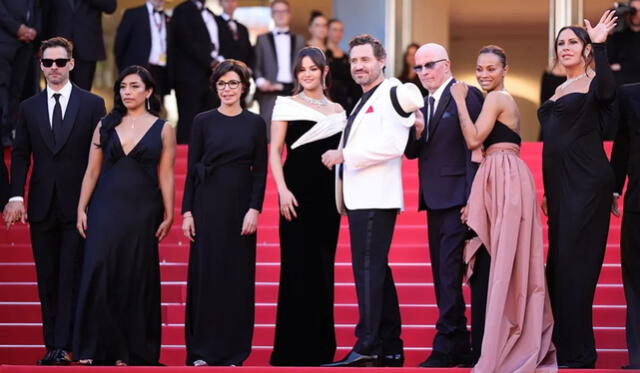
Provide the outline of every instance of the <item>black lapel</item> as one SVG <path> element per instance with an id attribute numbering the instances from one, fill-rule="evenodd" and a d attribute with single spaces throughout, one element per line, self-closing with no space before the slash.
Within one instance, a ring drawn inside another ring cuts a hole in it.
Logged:
<path id="1" fill-rule="evenodd" d="M 296 35 L 292 33 L 290 35 L 290 55 L 291 53 L 290 59 L 290 63 L 292 71 L 293 69 L 293 65 L 294 65 L 297 54 L 297 52 L 296 47 L 297 49 L 296 40 Z"/>
<path id="2" fill-rule="evenodd" d="M 44 142 L 51 151 L 54 152 L 54 145 L 53 138 L 49 116 L 47 97 L 47 89 L 45 88 L 39 95 L 36 101 L 37 111 L 37 118 L 38 126 Z"/>
<path id="3" fill-rule="evenodd" d="M 274 37 L 273 32 L 269 32 L 268 34 L 267 32 L 267 38 L 269 41 L 273 51 L 273 54 L 276 67 L 276 73 L 277 75 L 278 67 L 278 63 L 277 52 L 275 44 L 275 40 Z"/>
<path id="4" fill-rule="evenodd" d="M 450 88 L 453 83 L 455 83 L 455 79 L 452 79 L 444 90 L 438 103 L 436 110 L 432 119 L 434 119 L 430 121 L 429 136 L 429 140 L 432 138 L 440 122 L 440 120 L 451 99 Z"/>
<path id="5" fill-rule="evenodd" d="M 63 127 L 61 133 L 61 138 L 57 139 L 54 154 L 58 153 L 62 148 L 65 144 L 75 123 L 75 119 L 79 110 L 80 104 L 79 92 L 78 91 L 79 88 L 73 85 L 65 113 L 64 112 Z"/>
<path id="6" fill-rule="evenodd" d="M 75 0 L 67 0 L 72 11 L 75 11 L 76 6 L 75 4 Z"/>
<path id="7" fill-rule="evenodd" d="M 143 35 L 145 48 L 149 47 L 149 54 L 151 48 L 152 38 L 152 34 L 151 27 L 157 27 L 151 24 L 147 6 L 145 3 L 140 9 L 140 16 L 144 31 Z"/>

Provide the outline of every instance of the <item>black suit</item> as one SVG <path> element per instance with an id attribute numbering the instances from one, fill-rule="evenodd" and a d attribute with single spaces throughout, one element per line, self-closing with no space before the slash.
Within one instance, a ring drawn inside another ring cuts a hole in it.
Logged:
<path id="1" fill-rule="evenodd" d="M 157 88 L 157 93 L 160 97 L 169 93 L 168 80 L 168 75 L 166 66 L 152 65 L 149 62 L 152 45 L 152 27 L 156 29 L 157 25 L 151 25 L 147 3 L 139 7 L 127 9 L 124 13 L 117 30 L 114 47 L 114 51 L 117 67 L 120 72 L 129 66 L 136 65 L 144 66 L 150 71 L 156 82 Z M 159 27 L 167 28 L 170 18 L 163 12 L 161 12 L 162 22 Z M 166 40 L 163 40 L 165 47 L 165 59 L 166 57 Z"/>
<path id="2" fill-rule="evenodd" d="M 619 90 L 620 110 L 620 117 L 618 133 L 614 143 L 611 160 L 615 175 L 615 191 L 621 194 L 627 174 L 629 178 L 624 200 L 624 212 L 621 235 L 621 261 L 623 281 L 627 305 L 626 332 L 630 365 L 640 370 L 640 231 L 637 227 L 640 227 L 640 83 L 623 85 Z"/>
<path id="3" fill-rule="evenodd" d="M 211 55 L 213 51 L 217 50 L 219 55 L 224 55 L 224 48 L 213 43 L 199 9 L 192 0 L 186 0 L 175 8 L 172 17 L 172 23 L 169 35 L 169 76 L 171 84 L 175 89 L 179 115 L 177 130 L 177 142 L 186 145 L 189 141 L 191 124 L 196 114 L 212 109 L 219 101 L 216 94 L 209 89 L 209 80 L 211 73 L 211 65 L 214 60 Z M 214 16 L 217 24 L 219 33 L 225 26 L 224 21 L 219 16 Z"/>
<path id="4" fill-rule="evenodd" d="M 104 100 L 73 85 L 65 113 L 61 134 L 54 143 L 49 117 L 46 90 L 24 101 L 21 105 L 11 166 L 11 196 L 23 196 L 28 171 L 33 156 L 33 167 L 29 187 L 28 212 L 32 245 L 37 273 L 39 295 L 42 306 L 42 316 L 45 346 L 49 349 L 61 349 L 70 350 L 75 297 L 77 293 L 79 269 L 83 242 L 75 227 L 80 189 L 87 163 L 91 140 L 95 126 L 105 113 Z"/>
<path id="5" fill-rule="evenodd" d="M 223 56 L 227 59 L 235 59 L 244 62 L 247 66 L 253 70 L 255 66 L 255 54 L 254 49 L 250 42 L 248 28 L 236 20 L 230 21 L 226 21 L 221 16 L 220 19 L 224 22 L 223 27 L 220 27 L 220 43 L 223 47 Z M 233 31 L 230 22 L 234 22 L 237 28 L 236 32 Z"/>
<path id="6" fill-rule="evenodd" d="M 34 53 L 35 42 L 26 43 L 17 39 L 17 30 L 23 24 L 36 30 L 39 35 L 42 30 L 40 0 L 0 0 L 0 136 L 8 136 L 14 128 L 14 118 L 17 114 L 17 109 L 23 90 L 29 68 L 35 64 Z"/>
<path id="7" fill-rule="evenodd" d="M 411 131 L 405 154 L 410 159 L 419 158 L 419 210 L 427 210 L 429 247 L 436 295 L 439 311 L 439 318 L 436 324 L 437 331 L 433 344 L 433 350 L 449 355 L 454 360 L 467 358 L 469 351 L 469 334 L 466 327 L 465 306 L 462 291 L 463 260 L 462 251 L 467 228 L 460 220 L 460 209 L 466 204 L 477 168 L 477 164 L 471 162 L 471 153 L 468 149 L 460 128 L 459 119 L 456 105 L 450 93 L 450 87 L 456 80 L 452 80 L 444 90 L 438 102 L 428 129 L 424 130 L 420 138 L 416 139 L 414 127 Z M 474 353 L 479 357 L 484 321 L 484 306 L 473 304 L 472 310 L 481 312 L 472 314 Z M 486 278 L 477 277 L 473 280 L 482 287 L 473 293 L 481 295 L 483 286 L 486 296 L 486 283 L 488 279 L 488 253 L 482 249 L 476 264 L 476 276 L 487 274 Z M 471 87 L 466 100 L 472 120 L 476 119 L 482 107 L 483 97 L 478 89 Z M 422 112 L 427 120 L 428 96 Z M 474 300 L 484 302 L 483 296 Z"/>
<path id="8" fill-rule="evenodd" d="M 117 0 L 48 0 L 46 11 L 45 25 L 47 37 L 61 36 L 73 42 L 74 48 L 75 67 L 71 72 L 71 80 L 80 87 L 90 91 L 95 73 L 96 61 L 102 60 L 106 58 L 102 27 L 102 12 L 110 14 L 116 10 Z"/>

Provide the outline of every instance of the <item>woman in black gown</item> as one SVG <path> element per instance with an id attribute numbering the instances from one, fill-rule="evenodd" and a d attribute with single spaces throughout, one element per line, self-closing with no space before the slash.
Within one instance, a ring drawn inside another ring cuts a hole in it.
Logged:
<path id="1" fill-rule="evenodd" d="M 354 81 L 351 75 L 350 66 L 349 55 L 339 47 L 344 35 L 344 26 L 340 20 L 336 19 L 331 19 L 328 23 L 328 32 L 326 53 L 326 57 L 330 72 L 331 80 L 329 87 L 329 97 L 335 102 L 339 103 L 347 113 L 351 112 L 360 97 L 362 93 L 362 89 Z"/>
<path id="2" fill-rule="evenodd" d="M 74 330 L 73 355 L 82 364 L 157 365 L 160 354 L 161 330 L 160 286 L 158 242 L 166 235 L 172 224 L 174 189 L 173 169 L 175 157 L 175 131 L 165 121 L 157 118 L 161 104 L 154 93 L 155 85 L 149 72 L 141 66 L 133 66 L 124 70 L 115 84 L 114 110 L 101 121 L 95 131 L 78 206 L 78 230 L 86 240 L 79 295 Z"/>
<path id="3" fill-rule="evenodd" d="M 597 359 L 592 323 L 592 306 L 596 287 L 604 256 L 608 232 L 613 188 L 613 174 L 603 147 L 604 119 L 614 104 L 615 82 L 608 62 L 604 43 L 608 33 L 615 25 L 614 12 L 606 12 L 594 28 L 586 20 L 586 29 L 572 26 L 561 29 L 556 39 L 556 56 L 567 71 L 567 81 L 558 87 L 553 97 L 542 105 L 538 112 L 543 131 L 543 173 L 545 193 L 543 208 L 548 215 L 549 247 L 546 271 L 555 324 L 553 340 L 557 348 L 558 366 L 574 368 L 593 368 Z M 595 57 L 595 73 L 589 66 Z"/>
<path id="4" fill-rule="evenodd" d="M 187 365 L 241 365 L 250 354 L 254 320 L 254 298 L 257 219 L 262 207 L 266 183 L 267 157 L 266 125 L 261 117 L 241 107 L 249 87 L 249 72 L 245 64 L 235 60 L 224 60 L 214 70 L 211 77 L 211 88 L 216 90 L 221 102 L 220 107 L 197 115 L 193 123 L 188 155 L 188 169 L 183 199 L 183 232 L 191 241 L 188 276 L 185 327 L 185 336 L 187 351 Z"/>
<path id="5" fill-rule="evenodd" d="M 295 96 L 278 98 L 274 108 L 271 131 L 270 166 L 278 188 L 281 217 L 280 222 L 281 269 L 274 347 L 270 363 L 274 365 L 312 366 L 332 362 L 336 347 L 333 317 L 334 263 L 340 220 L 335 204 L 335 174 L 321 164 L 321 156 L 326 150 L 336 148 L 345 122 L 345 113 L 340 105 L 329 101 L 324 94 L 322 82 L 328 71 L 325 57 L 321 50 L 308 46 L 299 52 L 294 68 L 295 86 Z M 286 144 L 287 151 L 286 164 L 282 164 L 282 151 Z"/>

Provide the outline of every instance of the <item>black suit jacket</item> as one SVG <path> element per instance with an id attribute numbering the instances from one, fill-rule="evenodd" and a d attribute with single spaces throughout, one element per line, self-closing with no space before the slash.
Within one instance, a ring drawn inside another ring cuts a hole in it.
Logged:
<path id="1" fill-rule="evenodd" d="M 452 80 L 445 89 L 439 101 L 429 128 L 429 136 L 427 142 L 425 130 L 420 138 L 416 139 L 414 126 L 411 130 L 405 154 L 410 159 L 419 158 L 419 173 L 420 183 L 419 210 L 430 209 L 438 210 L 461 206 L 466 204 L 478 165 L 471 161 L 471 154 L 461 132 L 456 104 L 450 93 L 450 87 L 456 80 Z M 484 99 L 482 94 L 476 87 L 470 87 L 466 100 L 467 106 L 472 120 L 476 120 L 480 112 Z M 428 99 L 425 97 L 425 106 L 422 110 L 425 118 L 427 118 Z"/>
<path id="2" fill-rule="evenodd" d="M 147 5 L 142 6 L 128 9 L 124 12 L 123 17 L 118 27 L 115 39 L 114 52 L 117 66 L 119 71 L 123 70 L 127 67 L 133 65 L 148 66 L 152 43 L 151 26 Z M 164 24 L 169 26 L 169 18 L 163 11 L 161 14 L 164 18 Z M 167 29 L 167 35 L 169 34 Z"/>
<path id="3" fill-rule="evenodd" d="M 216 48 L 219 54 L 225 56 L 225 51 L 223 47 L 213 45 L 206 26 L 199 9 L 191 0 L 187 0 L 175 7 L 172 17 L 172 23 L 169 34 L 168 49 L 169 47 L 168 58 L 169 78 L 171 83 L 180 82 L 208 82 L 211 72 L 211 64 L 213 60 L 210 53 Z M 219 31 L 226 27 L 225 22 L 221 17 L 214 15 Z M 219 36 L 220 42 L 224 41 Z"/>
<path id="4" fill-rule="evenodd" d="M 615 191 L 621 194 L 628 174 L 629 179 L 624 202 L 624 207 L 625 211 L 640 213 L 640 83 L 631 84 L 620 86 L 618 95 L 620 107 L 620 116 L 617 135 L 614 143 L 611 160 L 611 164 L 613 168 L 615 176 Z"/>
<path id="5" fill-rule="evenodd" d="M 236 20 L 234 20 L 237 26 L 237 38 L 234 38 L 234 34 L 227 21 L 220 17 L 224 25 L 220 29 L 219 33 L 220 43 L 222 46 L 224 51 L 223 56 L 227 58 L 239 60 L 243 62 L 253 70 L 255 66 L 255 54 L 254 49 L 250 42 L 248 28 Z"/>
<path id="6" fill-rule="evenodd" d="M 47 37 L 62 36 L 74 42 L 74 56 L 80 60 L 89 61 L 98 61 L 106 58 L 102 27 L 102 12 L 110 14 L 116 10 L 117 0 L 47 0 L 45 11 L 45 32 Z"/>
<path id="7" fill-rule="evenodd" d="M 97 123 L 105 114 L 104 100 L 74 85 L 64 114 L 62 139 L 54 145 L 52 140 L 47 101 L 47 91 L 45 90 L 21 103 L 11 165 L 11 196 L 23 196 L 28 171 L 33 156 L 33 168 L 29 185 L 28 214 L 30 222 L 36 222 L 44 220 L 50 208 L 55 189 L 62 212 L 67 219 L 75 219 L 82 180 L 86 169 L 93 132 Z"/>
<path id="8" fill-rule="evenodd" d="M 19 45 L 22 42 L 17 39 L 17 31 L 20 25 L 24 24 L 35 29 L 39 35 L 42 30 L 42 12 L 40 0 L 31 0 L 31 4 L 28 0 L 0 0 L 0 43 L 11 43 Z M 28 12 L 30 16 L 28 20 L 27 17 Z"/>

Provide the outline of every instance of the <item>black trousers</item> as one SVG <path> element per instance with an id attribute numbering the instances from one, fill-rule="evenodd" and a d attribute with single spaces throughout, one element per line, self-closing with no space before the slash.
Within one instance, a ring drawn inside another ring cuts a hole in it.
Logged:
<path id="1" fill-rule="evenodd" d="M 621 262 L 623 283 L 627 305 L 626 326 L 626 335 L 629 357 L 629 364 L 636 369 L 640 368 L 640 228 L 640 213 L 625 210 L 622 223 L 621 234 Z"/>
<path id="2" fill-rule="evenodd" d="M 385 355 L 402 353 L 403 343 L 400 338 L 401 330 L 401 321 L 397 294 L 391 270 L 388 264 L 388 255 L 392 239 L 398 209 L 364 209 L 362 210 L 348 210 L 348 215 L 351 243 L 352 266 L 355 280 L 360 318 L 355 331 L 357 341 L 353 349 L 360 354 L 371 355 Z"/>
<path id="3" fill-rule="evenodd" d="M 471 294 L 471 339 L 473 364 L 477 363 L 480 357 L 485 326 L 487 295 L 490 271 L 491 257 L 486 249 L 483 245 L 476 254 L 476 258 L 473 275 L 470 280 Z"/>
<path id="4" fill-rule="evenodd" d="M 190 139 L 191 129 L 191 125 L 194 118 L 198 113 L 216 108 L 220 103 L 217 94 L 211 91 L 208 86 L 208 81 L 202 82 L 175 82 L 174 87 L 176 92 L 176 96 L 179 118 L 177 128 L 177 142 L 180 144 L 188 144 Z"/>
<path id="5" fill-rule="evenodd" d="M 168 80 L 168 72 L 166 66 L 152 65 L 147 65 L 147 69 L 151 74 L 155 81 L 156 85 L 155 93 L 158 97 L 162 104 L 164 96 L 170 93 L 169 85 Z"/>
<path id="6" fill-rule="evenodd" d="M 96 61 L 88 61 L 75 58 L 75 64 L 74 68 L 70 73 L 70 80 L 74 83 L 81 88 L 86 90 L 91 91 L 92 84 L 94 79 L 96 68 Z"/>
<path id="7" fill-rule="evenodd" d="M 23 93 L 25 90 L 25 83 L 34 79 L 28 79 L 27 75 L 31 70 L 35 62 L 34 48 L 32 44 L 22 44 L 16 48 L 3 48 L 0 54 L 0 72 L 3 76 L 0 79 L 0 136 L 8 136 L 15 128 L 19 104 L 23 99 Z"/>
<path id="8" fill-rule="evenodd" d="M 429 246 L 436 300 L 439 311 L 439 317 L 436 323 L 436 333 L 433 343 L 433 350 L 456 357 L 461 355 L 468 356 L 470 352 L 470 340 L 465 313 L 465 303 L 462 290 L 463 269 L 463 245 L 467 228 L 460 220 L 460 206 L 447 209 L 427 211 Z"/>
<path id="9" fill-rule="evenodd" d="M 75 316 L 76 301 L 79 288 L 79 279 L 82 260 L 82 252 L 84 241 L 77 231 L 75 219 L 64 217 L 58 202 L 57 193 L 54 192 L 50 209 L 48 215 L 43 221 L 35 222 L 30 222 L 30 230 L 32 246 L 37 275 L 39 297 L 41 304 L 44 340 L 47 349 L 59 349 L 71 350 L 72 342 L 73 321 Z"/>

